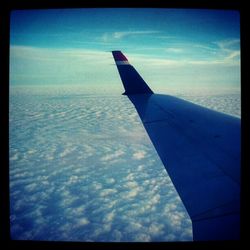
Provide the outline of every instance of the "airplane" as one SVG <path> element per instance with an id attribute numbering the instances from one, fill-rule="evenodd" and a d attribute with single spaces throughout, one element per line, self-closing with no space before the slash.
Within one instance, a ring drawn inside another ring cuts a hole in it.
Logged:
<path id="1" fill-rule="evenodd" d="M 123 94 L 127 96 L 134 106 L 144 126 L 183 203 L 192 221 L 193 241 L 240 240 L 240 207 L 241 161 L 241 119 L 203 107 L 170 95 L 156 94 L 154 93 L 121 51 L 112 51 L 113 56 L 122 82 L 125 90 Z"/>

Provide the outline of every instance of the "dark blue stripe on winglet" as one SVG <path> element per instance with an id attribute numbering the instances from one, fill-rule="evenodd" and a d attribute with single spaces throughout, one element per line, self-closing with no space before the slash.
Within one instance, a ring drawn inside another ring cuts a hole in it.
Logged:
<path id="1" fill-rule="evenodd" d="M 124 95 L 139 94 L 153 94 L 153 92 L 135 69 L 134 67 L 130 65 L 127 59 L 122 53 L 121 51 L 112 51 L 113 56 L 117 67 L 125 90 Z"/>

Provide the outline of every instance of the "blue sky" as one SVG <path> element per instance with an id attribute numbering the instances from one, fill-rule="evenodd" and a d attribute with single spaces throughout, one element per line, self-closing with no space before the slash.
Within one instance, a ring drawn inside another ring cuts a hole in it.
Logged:
<path id="1" fill-rule="evenodd" d="M 44 10 L 14 11 L 11 16 L 10 49 L 10 82 L 14 85 L 46 85 L 65 84 L 102 85 L 106 87 L 117 86 L 119 78 L 115 69 L 111 65 L 113 61 L 109 51 L 114 50 L 122 50 L 148 83 L 153 84 L 152 89 L 171 88 L 227 88 L 240 89 L 240 32 L 239 13 L 235 11 L 156 9 L 65 9 L 63 10 Z"/>

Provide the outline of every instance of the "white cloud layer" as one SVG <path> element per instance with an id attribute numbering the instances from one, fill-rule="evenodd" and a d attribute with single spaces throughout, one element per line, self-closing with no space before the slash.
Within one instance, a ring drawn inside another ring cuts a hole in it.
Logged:
<path id="1" fill-rule="evenodd" d="M 10 197 L 11 235 L 13 239 L 80 241 L 184 241 L 192 240 L 191 222 L 160 160 L 147 136 L 131 103 L 123 96 L 92 94 L 87 94 L 80 88 L 52 88 L 10 88 Z M 240 107 L 238 97 L 225 95 L 211 97 L 203 95 L 204 105 L 220 106 L 222 102 L 225 111 L 230 112 L 233 107 Z M 202 101 L 201 95 L 195 98 Z M 189 97 L 195 99 L 191 94 Z"/>
<path id="2" fill-rule="evenodd" d="M 12 234 L 14 238 L 23 239 L 36 239 L 106 241 L 112 240 L 121 241 L 132 241 L 134 237 L 129 237 L 127 232 L 120 228 L 126 220 L 120 220 L 122 216 L 115 207 L 127 207 L 124 211 L 129 210 L 129 204 L 133 204 L 138 193 L 136 182 L 131 182 L 121 190 L 120 181 L 129 176 L 135 178 L 135 174 L 128 169 L 134 169 L 134 165 L 129 168 L 124 157 L 131 157 L 131 152 L 125 152 L 125 145 L 119 149 L 115 149 L 117 138 L 114 133 L 122 137 L 120 130 L 116 132 L 115 128 L 126 127 L 123 119 L 114 124 L 110 123 L 110 118 L 109 114 L 113 114 L 113 110 L 107 109 L 106 117 L 103 121 L 103 129 L 111 125 L 110 134 L 106 135 L 112 140 L 100 140 L 96 133 L 91 137 L 89 131 L 96 131 L 97 124 L 90 125 L 91 119 L 95 119 L 94 113 L 99 110 L 98 106 L 93 109 L 89 98 L 80 103 L 85 109 L 85 117 L 80 120 L 85 123 L 85 131 L 82 135 L 82 123 L 74 123 L 74 119 L 78 118 L 79 106 L 79 98 L 72 107 L 72 99 L 53 99 L 53 96 L 42 100 L 33 99 L 37 104 L 33 106 L 26 102 L 26 98 L 19 98 L 17 94 L 15 101 L 22 102 L 21 106 L 12 105 L 13 126 L 11 131 L 11 153 L 19 154 L 21 158 L 11 157 L 11 192 L 12 214 Z M 109 170 L 109 163 L 102 163 L 103 158 L 108 161 L 107 155 L 110 159 L 119 158 L 114 170 Z M 30 138 L 23 152 L 16 142 L 16 137 L 21 142 Z M 64 129 L 62 134 L 60 127 L 54 125 L 63 123 L 64 126 L 74 126 L 68 131 Z M 133 122 L 134 116 L 129 117 L 131 109 L 127 110 L 128 122 Z M 100 226 L 105 222 L 115 223 L 114 229 L 111 225 Z M 118 195 L 124 190 L 129 196 L 122 197 Z M 106 106 L 105 99 L 100 102 L 100 107 Z M 46 112 L 53 111 L 54 116 L 48 116 Z M 64 108 L 65 116 L 58 115 Z M 16 132 L 15 128 L 20 125 L 22 129 Z M 25 221 L 29 221 L 31 226 L 27 227 Z M 95 103 L 98 99 L 94 98 L 91 102 Z M 36 107 L 36 112 L 32 111 L 32 107 Z M 18 119 L 18 115 L 22 115 L 22 120 Z M 52 160 L 47 159 L 48 152 Z M 49 101 L 52 105 L 48 105 L 45 100 Z M 35 172 L 30 169 L 34 169 L 34 163 L 36 167 Z M 124 103 L 119 101 L 116 106 Z M 23 196 L 19 191 L 23 189 Z M 100 197 L 99 202 L 95 197 Z M 136 216 L 132 219 L 136 222 Z M 87 108 L 88 102 L 90 110 Z M 100 130 L 100 135 L 104 134 Z M 27 215 L 25 211 L 30 211 Z M 22 199 L 24 194 L 26 198 Z M 35 115 L 30 116 L 33 112 Z"/>

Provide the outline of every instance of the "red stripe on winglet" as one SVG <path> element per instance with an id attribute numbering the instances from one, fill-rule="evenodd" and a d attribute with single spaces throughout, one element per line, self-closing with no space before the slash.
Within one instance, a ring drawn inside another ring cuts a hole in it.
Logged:
<path id="1" fill-rule="evenodd" d="M 114 61 L 128 61 L 128 59 L 123 55 L 121 51 L 112 51 L 114 59 L 116 60 Z"/>

